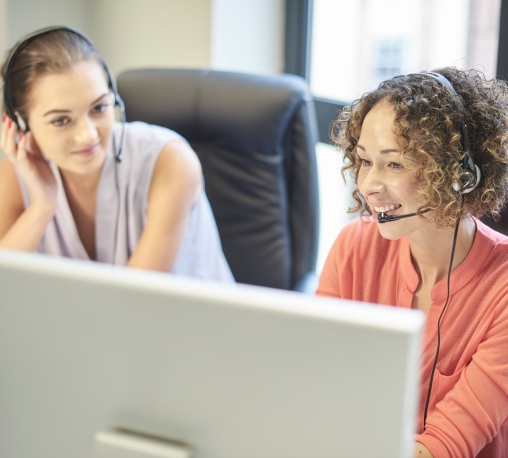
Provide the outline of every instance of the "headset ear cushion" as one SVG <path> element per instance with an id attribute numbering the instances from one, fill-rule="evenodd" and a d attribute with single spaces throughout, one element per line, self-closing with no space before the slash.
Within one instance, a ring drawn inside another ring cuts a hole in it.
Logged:
<path id="1" fill-rule="evenodd" d="M 18 112 L 13 113 L 16 115 L 16 122 L 19 128 L 22 132 L 26 132 L 27 128 L 27 126 L 25 122 Z"/>
<path id="2" fill-rule="evenodd" d="M 476 163 L 475 166 L 475 172 L 474 174 L 470 172 L 467 175 L 471 177 L 465 185 L 461 185 L 458 181 L 454 182 L 452 186 L 455 191 L 462 194 L 466 194 L 472 192 L 478 186 L 481 179 L 481 173 L 480 169 Z M 461 173 L 462 169 L 460 166 L 457 170 L 457 173 Z"/>
<path id="3" fill-rule="evenodd" d="M 464 188 L 461 192 L 462 194 L 466 194 L 472 192 L 479 185 L 481 178 L 481 173 L 480 169 L 476 163 L 475 166 L 475 172 L 472 183 Z"/>
<path id="4" fill-rule="evenodd" d="M 460 192 L 462 188 L 462 184 L 458 181 L 455 181 L 452 186 L 453 190 L 456 192 Z M 458 166 L 455 170 L 456 175 L 460 175 L 461 174 L 463 170 L 461 166 Z"/>

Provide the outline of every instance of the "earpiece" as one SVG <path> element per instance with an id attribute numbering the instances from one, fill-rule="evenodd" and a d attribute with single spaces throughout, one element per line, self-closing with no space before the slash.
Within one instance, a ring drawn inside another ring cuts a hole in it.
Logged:
<path id="1" fill-rule="evenodd" d="M 461 194 L 466 194 L 472 192 L 478 185 L 480 181 L 481 177 L 481 172 L 479 166 L 476 164 L 474 164 L 475 173 L 467 172 L 466 177 L 465 183 L 454 182 L 452 186 L 455 191 Z M 462 167 L 459 167 L 457 171 L 458 174 L 462 173 L 463 169 Z"/>
<path id="2" fill-rule="evenodd" d="M 15 120 L 21 132 L 26 132 L 27 130 L 27 126 L 25 122 L 18 112 L 14 112 L 15 116 L 16 116 Z"/>
<path id="3" fill-rule="evenodd" d="M 33 39 L 47 33 L 61 30 L 70 32 L 76 34 L 89 44 L 93 49 L 96 49 L 91 39 L 79 30 L 70 27 L 62 26 L 52 26 L 33 32 L 18 42 L 13 48 L 7 58 L 4 67 L 4 83 L 3 87 L 4 97 L 4 109 L 7 115 L 16 122 L 21 131 L 25 132 L 30 129 L 26 122 L 13 108 L 11 102 L 11 80 L 10 76 L 12 63 L 19 52 Z M 121 162 L 123 155 L 123 144 L 126 119 L 124 103 L 118 93 L 116 83 L 112 73 L 105 61 L 101 59 L 101 63 L 106 73 L 108 81 L 108 85 L 114 96 L 114 100 L 115 106 L 119 107 L 122 126 L 120 144 L 115 158 L 117 162 Z"/>

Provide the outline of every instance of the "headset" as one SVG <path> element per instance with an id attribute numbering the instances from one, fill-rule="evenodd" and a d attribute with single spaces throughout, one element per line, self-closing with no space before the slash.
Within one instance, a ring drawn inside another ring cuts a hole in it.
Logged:
<path id="1" fill-rule="evenodd" d="M 465 111 L 460 97 L 449 80 L 441 74 L 434 72 L 425 72 L 421 73 L 413 73 L 406 76 L 420 75 L 432 78 L 440 82 L 454 100 L 461 114 L 461 119 L 459 123 L 460 137 L 460 143 L 465 154 L 463 159 L 456 170 L 457 174 L 463 174 L 462 183 L 455 181 L 452 186 L 454 190 L 461 195 L 469 193 L 477 187 L 481 179 L 481 171 L 474 159 L 472 145 L 465 121 Z M 387 215 L 384 213 L 378 213 L 378 223 L 384 223 L 394 221 L 407 217 L 416 216 L 418 213 L 413 213 L 401 215 Z M 420 213 L 424 213 L 431 210 L 426 210 Z"/>
<path id="2" fill-rule="evenodd" d="M 478 164 L 474 161 L 472 145 L 465 121 L 465 111 L 461 100 L 450 81 L 441 74 L 434 72 L 424 72 L 411 74 L 406 76 L 420 75 L 432 78 L 440 82 L 446 89 L 448 93 L 454 100 L 461 114 L 461 119 L 459 125 L 461 146 L 465 154 L 463 159 L 456 170 L 457 174 L 462 175 L 462 182 L 454 182 L 452 186 L 454 191 L 458 193 L 463 203 L 464 195 L 474 190 L 479 184 L 481 177 L 481 172 Z M 436 351 L 430 377 L 423 417 L 423 426 L 425 432 L 429 405 L 435 372 L 439 356 L 441 335 L 441 320 L 449 302 L 450 292 L 450 279 L 455 251 L 459 225 L 462 214 L 462 209 L 456 221 L 447 276 L 447 296 L 439 317 L 437 325 L 437 340 Z M 417 215 L 417 213 L 406 214 L 402 215 L 387 215 L 384 213 L 378 213 L 378 223 L 385 223 Z M 420 213 L 424 213 L 431 210 L 426 210 Z"/>
<path id="3" fill-rule="evenodd" d="M 461 194 L 467 194 L 474 190 L 479 184 L 481 177 L 481 172 L 477 163 L 475 162 L 472 147 L 472 143 L 467 128 L 465 120 L 465 111 L 460 97 L 449 80 L 439 73 L 431 72 L 426 73 L 420 73 L 420 75 L 426 75 L 435 79 L 441 83 L 452 97 L 458 107 L 462 117 L 459 124 L 461 135 L 460 139 L 463 151 L 465 152 L 465 156 L 459 166 L 457 172 L 465 172 L 465 179 L 463 183 L 456 182 L 452 185 L 454 190 Z"/>
<path id="4" fill-rule="evenodd" d="M 62 26 L 52 26 L 35 31 L 19 41 L 13 48 L 7 58 L 4 67 L 4 85 L 3 89 L 4 95 L 4 108 L 6 113 L 11 119 L 15 121 L 21 131 L 25 132 L 28 128 L 27 120 L 22 118 L 19 114 L 13 110 L 11 102 L 11 81 L 10 74 L 12 63 L 21 50 L 30 42 L 34 39 L 42 35 L 56 31 L 67 31 L 75 34 L 79 36 L 93 48 L 96 49 L 91 39 L 79 30 L 70 27 Z M 114 97 L 114 106 L 119 108 L 122 126 L 121 136 L 118 151 L 115 157 L 117 163 L 121 162 L 123 158 L 123 149 L 125 125 L 126 121 L 125 109 L 125 105 L 118 92 L 115 80 L 111 71 L 104 60 L 101 58 L 101 63 L 107 76 L 108 82 L 108 86 Z"/>

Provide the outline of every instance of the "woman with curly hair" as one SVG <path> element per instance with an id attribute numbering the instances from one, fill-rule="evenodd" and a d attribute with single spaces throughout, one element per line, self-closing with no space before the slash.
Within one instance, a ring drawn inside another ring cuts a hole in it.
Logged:
<path id="1" fill-rule="evenodd" d="M 478 218 L 486 214 L 496 217 L 504 205 L 508 192 L 508 85 L 500 80 L 487 80 L 480 72 L 443 68 L 430 73 L 409 74 L 386 81 L 345 109 L 334 125 L 334 140 L 345 155 L 343 174 L 350 173 L 357 184 L 353 194 L 357 206 L 350 211 L 361 210 L 362 215 L 343 229 L 330 252 L 320 279 L 317 294 L 422 310 L 427 316 L 422 345 L 418 425 L 415 440 L 415 457 L 508 457 L 508 238 L 485 226 Z"/>

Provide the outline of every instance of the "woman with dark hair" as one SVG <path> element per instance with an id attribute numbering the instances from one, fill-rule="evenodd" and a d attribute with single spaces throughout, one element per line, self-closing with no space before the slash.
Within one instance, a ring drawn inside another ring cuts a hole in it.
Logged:
<path id="1" fill-rule="evenodd" d="M 198 158 L 185 139 L 168 129 L 139 122 L 129 123 L 114 121 L 115 104 L 124 109 L 111 72 L 89 38 L 77 30 L 64 27 L 55 27 L 36 32 L 20 42 L 11 50 L 2 69 L 4 84 L 4 109 L 0 146 L 7 156 L 0 164 L 0 248 L 51 254 L 224 281 L 234 281 L 223 254 L 215 221 L 204 190 L 202 172 Z"/>
<path id="2" fill-rule="evenodd" d="M 334 125 L 334 140 L 345 155 L 343 174 L 348 171 L 357 183 L 353 195 L 357 204 L 351 211 L 361 210 L 362 215 L 343 229 L 331 250 L 321 276 L 317 294 L 421 310 L 427 314 L 421 357 L 421 387 L 414 457 L 497 457 L 508 457 L 508 238 L 487 227 L 478 218 L 486 214 L 496 216 L 503 207 L 508 193 L 508 87 L 504 81 L 486 79 L 480 72 L 443 68 L 434 72 L 405 75 L 387 81 L 346 108 Z"/>

